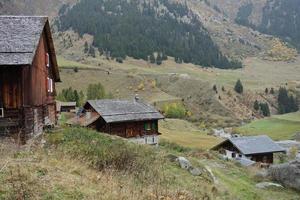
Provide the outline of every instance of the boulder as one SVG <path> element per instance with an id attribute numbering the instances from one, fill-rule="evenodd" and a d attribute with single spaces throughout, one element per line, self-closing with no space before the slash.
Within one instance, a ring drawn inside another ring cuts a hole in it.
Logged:
<path id="1" fill-rule="evenodd" d="M 182 169 L 190 170 L 189 169 L 193 166 L 191 164 L 186 158 L 182 157 L 178 157 L 176 160 L 179 164 Z"/>
<path id="2" fill-rule="evenodd" d="M 260 189 L 277 188 L 283 188 L 283 186 L 279 184 L 270 182 L 262 182 L 257 184 L 256 183 L 256 187 Z"/>
<path id="3" fill-rule="evenodd" d="M 202 173 L 200 169 L 198 168 L 191 167 L 189 170 L 190 173 L 194 176 L 200 176 Z"/>
<path id="4" fill-rule="evenodd" d="M 300 160 L 295 160 L 288 163 L 287 163 L 276 165 L 271 166 L 268 170 L 268 176 L 273 180 L 278 182 L 283 185 L 283 186 L 292 188 L 297 190 L 300 191 Z"/>

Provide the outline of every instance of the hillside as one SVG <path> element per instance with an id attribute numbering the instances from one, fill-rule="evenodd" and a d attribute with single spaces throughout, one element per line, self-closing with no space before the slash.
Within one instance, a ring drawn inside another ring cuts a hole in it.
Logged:
<path id="1" fill-rule="evenodd" d="M 296 0 L 288 0 L 284 1 L 278 0 L 273 0 L 265 1 L 267 0 L 257 1 L 236 0 L 230 1 L 226 1 L 210 0 L 214 6 L 219 6 L 222 11 L 233 21 L 241 25 L 245 26 L 250 27 L 260 32 L 278 37 L 294 46 L 299 49 L 300 28 L 299 30 L 300 18 L 299 14 L 300 12 L 300 2 Z"/>
<path id="2" fill-rule="evenodd" d="M 64 8 L 60 12 L 61 14 L 57 22 L 59 31 L 65 31 L 71 28 L 80 35 L 87 34 L 94 36 L 93 45 L 103 54 L 108 55 L 114 58 L 125 58 L 128 56 L 138 59 L 142 59 L 151 61 L 152 56 L 153 61 L 158 63 L 166 59 L 165 56 L 171 56 L 176 58 L 177 62 L 192 63 L 205 66 L 214 66 L 220 68 L 238 68 L 242 66 L 239 62 L 230 61 L 224 57 L 212 40 L 202 24 L 186 5 L 166 0 L 154 1 L 145 1 L 142 3 L 139 1 L 130 1 L 117 0 L 109 1 L 87 0 L 83 0 L 74 6 L 68 9 Z"/>
<path id="3" fill-rule="evenodd" d="M 180 199 L 184 200 L 203 199 L 209 199 L 224 200 L 228 199 L 259 200 L 269 200 L 275 196 L 279 200 L 296 199 L 300 193 L 287 189 L 259 189 L 255 187 L 256 182 L 252 171 L 245 169 L 234 163 L 221 160 L 212 153 L 205 151 L 193 150 L 170 143 L 162 143 L 161 148 L 156 148 L 128 143 L 122 139 L 83 129 L 74 128 L 57 131 L 32 140 L 28 145 L 20 147 L 9 142 L 0 141 L 0 199 L 7 199 L 105 199 Z M 193 165 L 201 170 L 201 176 L 193 176 L 188 171 L 181 169 L 177 163 L 171 160 L 175 156 L 184 156 L 190 160 Z"/>

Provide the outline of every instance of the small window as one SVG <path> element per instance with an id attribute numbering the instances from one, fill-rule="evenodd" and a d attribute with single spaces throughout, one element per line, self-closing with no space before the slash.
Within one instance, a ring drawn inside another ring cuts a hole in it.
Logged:
<path id="1" fill-rule="evenodd" d="M 144 127 L 146 131 L 150 131 L 151 129 L 151 124 L 150 123 L 146 123 L 145 122 Z"/>
<path id="2" fill-rule="evenodd" d="M 45 62 L 46 60 L 46 66 L 49 67 L 50 67 L 50 60 L 49 55 L 50 54 L 46 53 L 46 57 Z"/>
<path id="3" fill-rule="evenodd" d="M 4 109 L 2 108 L 0 108 L 0 118 L 4 118 Z"/>
<path id="4" fill-rule="evenodd" d="M 51 93 L 53 92 L 53 80 L 51 78 L 47 78 L 48 86 L 48 92 Z"/>
<path id="5" fill-rule="evenodd" d="M 152 125 L 152 130 L 157 130 L 157 126 L 155 122 L 153 122 Z"/>

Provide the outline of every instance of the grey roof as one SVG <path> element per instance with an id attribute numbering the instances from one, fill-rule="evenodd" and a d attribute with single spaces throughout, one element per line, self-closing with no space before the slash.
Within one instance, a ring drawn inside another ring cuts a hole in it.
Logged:
<path id="1" fill-rule="evenodd" d="M 25 16 L 0 16 L 0 65 L 26 65 L 31 64 L 40 38 L 47 20 L 47 17 Z"/>
<path id="2" fill-rule="evenodd" d="M 265 153 L 280 152 L 284 152 L 286 151 L 272 140 L 272 139 L 265 135 L 261 135 L 261 136 L 238 137 L 228 139 L 236 148 L 240 150 L 240 152 L 244 154 L 245 155 L 256 154 Z"/>
<path id="3" fill-rule="evenodd" d="M 147 104 L 143 103 L 139 101 L 115 100 L 112 100 L 111 99 L 107 100 L 91 100 L 87 102 L 89 104 L 96 110 L 107 123 L 117 122 L 132 121 L 139 121 L 143 120 L 143 121 L 147 120 L 162 119 L 164 118 L 164 116 L 158 112 L 155 108 Z"/>

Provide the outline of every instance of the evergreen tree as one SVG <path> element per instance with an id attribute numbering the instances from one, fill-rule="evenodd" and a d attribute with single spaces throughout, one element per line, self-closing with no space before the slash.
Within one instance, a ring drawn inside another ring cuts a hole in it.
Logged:
<path id="1" fill-rule="evenodd" d="M 156 60 L 156 64 L 159 65 L 163 64 L 162 63 L 162 58 L 161 53 L 158 53 Z"/>
<path id="2" fill-rule="evenodd" d="M 224 86 L 222 86 L 222 91 L 225 92 L 226 91 Z"/>
<path id="3" fill-rule="evenodd" d="M 95 56 L 95 51 L 94 47 L 90 46 L 89 51 L 89 55 L 95 58 L 96 54 Z"/>
<path id="4" fill-rule="evenodd" d="M 269 93 L 269 89 L 267 87 L 265 90 L 265 94 L 268 94 Z"/>
<path id="5" fill-rule="evenodd" d="M 87 42 L 85 42 L 84 47 L 84 52 L 86 55 L 89 51 L 89 47 Z"/>
<path id="6" fill-rule="evenodd" d="M 257 112 L 260 108 L 260 106 L 258 101 L 256 100 L 255 99 L 254 106 L 254 108 Z"/>
<path id="7" fill-rule="evenodd" d="M 270 91 L 270 94 L 274 94 L 275 92 L 273 86 Z"/>
<path id="8" fill-rule="evenodd" d="M 263 115 L 266 116 L 270 116 L 270 112 L 269 105 L 266 103 L 260 103 L 260 109 Z"/>
<path id="9" fill-rule="evenodd" d="M 289 105 L 290 101 L 288 94 L 288 92 L 286 88 L 282 87 L 280 87 L 278 97 L 278 102 L 279 112 L 280 114 L 289 113 L 290 111 Z"/>
<path id="10" fill-rule="evenodd" d="M 150 57 L 150 63 L 154 64 L 156 62 L 155 58 L 153 54 L 151 54 Z"/>
<path id="11" fill-rule="evenodd" d="M 88 85 L 87 94 L 87 99 L 90 100 L 104 99 L 106 96 L 105 90 L 101 83 L 97 83 L 99 84 L 90 84 Z"/>
<path id="12" fill-rule="evenodd" d="M 243 88 L 242 81 L 241 83 L 240 78 L 236 83 L 235 88 L 234 88 L 237 93 L 242 94 L 244 89 Z"/>
<path id="13" fill-rule="evenodd" d="M 216 91 L 217 91 L 217 86 L 215 85 L 213 85 L 213 90 Z"/>

